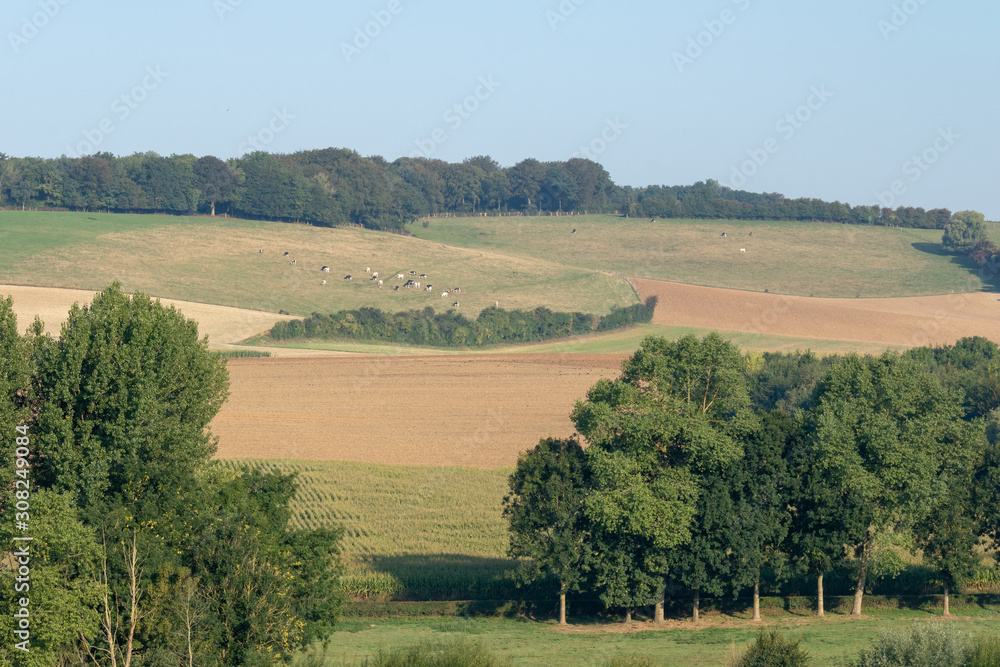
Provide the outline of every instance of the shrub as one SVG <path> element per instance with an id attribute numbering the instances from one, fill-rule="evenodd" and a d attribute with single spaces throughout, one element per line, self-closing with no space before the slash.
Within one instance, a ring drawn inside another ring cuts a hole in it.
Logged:
<path id="1" fill-rule="evenodd" d="M 974 640 L 969 655 L 968 667 L 994 667 L 1000 664 L 1000 637 L 996 636 L 990 636 L 986 637 L 979 637 Z"/>
<path id="2" fill-rule="evenodd" d="M 496 657 L 484 643 L 465 640 L 458 640 L 453 642 L 423 642 L 407 647 L 390 650 L 380 650 L 377 656 L 364 662 L 364 667 L 505 667 L 511 663 Z"/>
<path id="3" fill-rule="evenodd" d="M 957 667 L 968 664 L 968 657 L 972 648 L 968 635 L 957 630 L 949 623 L 928 623 L 914 626 L 910 631 L 890 630 L 879 636 L 870 647 L 862 651 L 853 667 Z"/>
<path id="4" fill-rule="evenodd" d="M 797 667 L 808 664 L 808 654 L 799 647 L 800 641 L 787 638 L 779 630 L 763 630 L 754 642 L 733 664 L 733 667 Z"/>

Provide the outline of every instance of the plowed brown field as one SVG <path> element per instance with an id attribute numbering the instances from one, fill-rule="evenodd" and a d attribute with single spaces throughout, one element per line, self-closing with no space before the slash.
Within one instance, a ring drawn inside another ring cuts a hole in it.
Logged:
<path id="1" fill-rule="evenodd" d="M 974 293 L 902 298 L 846 299 L 800 297 L 703 287 L 657 281 L 634 279 L 633 283 L 643 299 L 656 294 L 659 300 L 652 322 L 673 326 L 684 326 L 815 339 L 850 341 L 909 347 L 948 344 L 967 336 L 981 336 L 1000 342 L 1000 300 L 997 293 Z"/>
<path id="2" fill-rule="evenodd" d="M 291 319 L 287 316 L 236 308 L 168 299 L 160 299 L 164 306 L 175 306 L 184 316 L 197 322 L 200 336 L 208 335 L 211 349 L 232 349 L 233 344 L 266 331 L 277 321 Z M 88 305 L 97 292 L 86 290 L 7 285 L 0 285 L 0 299 L 11 295 L 19 327 L 23 332 L 37 315 L 41 318 L 48 332 L 57 336 L 73 304 Z M 284 355 L 300 355 L 307 351 L 289 350 L 271 351 Z"/>
<path id="3" fill-rule="evenodd" d="M 575 402 L 600 378 L 617 376 L 624 356 L 592 354 L 525 355 L 401 356 L 356 355 L 340 357 L 249 359 L 230 359 L 231 396 L 212 424 L 212 431 L 219 436 L 219 458 L 285 458 L 487 468 L 514 467 L 519 453 L 536 445 L 540 437 L 568 437 L 574 430 L 568 416 Z"/>

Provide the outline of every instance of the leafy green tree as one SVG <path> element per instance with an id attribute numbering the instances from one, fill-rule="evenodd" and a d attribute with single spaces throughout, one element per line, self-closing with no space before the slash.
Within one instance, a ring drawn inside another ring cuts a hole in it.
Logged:
<path id="1" fill-rule="evenodd" d="M 948 485 L 948 493 L 938 500 L 934 508 L 915 525 L 916 543 L 923 552 L 923 562 L 937 570 L 943 585 L 943 615 L 950 615 L 950 591 L 958 590 L 964 580 L 982 560 L 981 555 L 976 553 L 975 548 L 978 544 L 981 532 L 972 507 L 970 476 L 964 476 L 956 479 L 941 480 Z"/>
<path id="2" fill-rule="evenodd" d="M 987 234 L 984 215 L 976 211 L 960 211 L 953 214 L 950 222 L 945 226 L 942 244 L 944 249 L 950 252 L 965 254 L 970 253 L 981 239 L 986 238 Z"/>
<path id="3" fill-rule="evenodd" d="M 585 500 L 585 510 L 594 540 L 593 558 L 596 582 L 601 589 L 601 597 L 607 607 L 624 607 L 628 623 L 634 607 L 657 603 L 657 621 L 662 621 L 662 598 L 669 553 L 691 539 L 688 527 L 693 519 L 697 488 L 692 476 L 685 471 L 671 469 L 653 470 L 625 452 L 605 450 L 599 446 L 592 446 L 587 453 L 592 475 L 592 488 Z"/>
<path id="4" fill-rule="evenodd" d="M 508 552 L 511 557 L 521 559 L 520 574 L 525 582 L 535 581 L 546 575 L 552 576 L 559 584 L 559 624 L 566 625 L 566 594 L 581 590 L 591 564 L 591 544 L 588 537 L 584 513 L 584 499 L 590 484 L 586 456 L 576 439 L 542 439 L 536 447 L 520 455 L 516 469 L 509 478 L 509 492 L 504 499 L 503 516 L 509 521 L 510 541 Z"/>
<path id="5" fill-rule="evenodd" d="M 194 181 L 193 185 L 199 193 L 199 205 L 206 205 L 210 207 L 211 216 L 215 216 L 217 203 L 222 202 L 229 203 L 233 198 L 239 184 L 237 173 L 223 161 L 213 156 L 205 156 L 198 159 L 193 168 Z"/>
<path id="6" fill-rule="evenodd" d="M 694 552 L 693 561 L 677 558 L 673 551 L 690 552 L 687 547 L 681 548 L 695 516 L 696 504 L 714 502 L 715 496 L 699 501 L 699 495 L 707 492 L 706 482 L 742 456 L 741 438 L 755 427 L 745 376 L 745 363 L 736 348 L 713 332 L 700 340 L 690 334 L 675 342 L 655 337 L 646 338 L 637 352 L 623 364 L 622 376 L 617 380 L 601 380 L 589 390 L 585 401 L 577 402 L 571 417 L 578 431 L 586 437 L 595 452 L 617 453 L 627 458 L 606 466 L 608 480 L 595 468 L 595 488 L 605 487 L 651 504 L 639 516 L 662 514 L 662 520 L 648 522 L 649 532 L 643 535 L 646 545 L 653 549 L 670 542 L 661 558 L 650 556 L 635 559 L 662 569 L 646 572 L 660 577 L 673 576 L 694 581 L 700 576 L 666 569 L 672 557 L 682 568 L 694 568 L 698 559 L 710 555 Z M 657 508 L 671 508 L 669 514 Z"/>
<path id="7" fill-rule="evenodd" d="M 700 600 L 703 593 L 718 596 L 724 595 L 732 581 L 734 563 L 731 553 L 733 542 L 732 524 L 736 509 L 733 502 L 731 480 L 717 470 L 700 476 L 696 492 L 697 500 L 689 526 L 690 539 L 668 553 L 667 570 L 671 579 L 682 584 L 692 595 L 692 621 L 697 623 L 700 618 Z"/>
<path id="8" fill-rule="evenodd" d="M 853 615 L 860 615 L 866 578 L 878 539 L 894 529 L 908 529 L 920 520 L 934 497 L 934 483 L 940 470 L 949 468 L 949 462 L 969 457 L 979 444 L 975 428 L 964 422 L 960 395 L 944 389 L 928 372 L 911 361 L 889 352 L 877 358 L 850 355 L 833 368 L 818 386 L 810 419 L 812 444 L 816 452 L 815 464 L 832 489 L 842 497 L 842 504 L 861 517 L 850 537 L 858 566 Z"/>
<path id="9" fill-rule="evenodd" d="M 287 531 L 291 514 L 289 503 L 295 492 L 294 476 L 248 470 L 236 475 L 215 467 L 199 479 L 208 494 L 198 515 L 184 517 L 191 525 L 192 539 L 186 540 L 185 557 L 193 574 L 200 577 L 199 585 L 218 633 L 214 649 L 219 664 L 233 667 L 268 660 L 286 663 L 305 640 L 319 637 L 338 616 L 341 600 L 337 584 L 340 570 L 335 541 L 339 541 L 340 531 L 318 530 L 311 534 Z"/>
<path id="10" fill-rule="evenodd" d="M 17 320 L 13 310 L 13 300 L 9 297 L 0 299 L 0 435 L 0 440 L 4 443 L 3 458 L 0 462 L 0 473 L 5 486 L 12 478 L 15 444 L 13 440 L 16 426 L 24 424 L 29 417 L 28 408 L 28 394 L 31 382 L 31 367 L 30 350 L 27 343 L 18 330 Z M 0 499 L 0 507 L 10 499 L 5 497 Z"/>
<path id="11" fill-rule="evenodd" d="M 255 218 L 274 219 L 298 219 L 304 209 L 308 194 L 308 188 L 305 179 L 295 170 L 283 164 L 276 156 L 262 152 L 254 152 L 236 161 L 243 176 L 234 196 L 233 208 L 242 213 Z"/>
<path id="12" fill-rule="evenodd" d="M 159 514 L 158 499 L 170 496 L 193 479 L 194 470 L 208 460 L 215 448 L 207 427 L 227 397 L 228 377 L 224 360 L 209 354 L 206 339 L 199 340 L 196 323 L 142 294 L 128 297 L 117 283 L 101 292 L 88 307 L 73 306 L 58 342 L 48 348 L 40 364 L 42 402 L 38 418 L 36 447 L 42 459 L 36 473 L 39 484 L 74 494 L 80 506 L 98 516 L 114 504 L 137 508 L 150 501 L 149 519 Z"/>
<path id="13" fill-rule="evenodd" d="M 518 163 L 506 171 L 510 182 L 512 202 L 515 207 L 528 211 L 535 211 L 540 210 L 539 198 L 546 176 L 544 165 L 537 160 L 529 158 Z"/>
<path id="14" fill-rule="evenodd" d="M 100 157 L 83 157 L 76 160 L 69 172 L 74 186 L 74 194 L 71 201 L 66 202 L 71 206 L 85 209 L 89 208 L 94 209 L 108 206 L 111 198 L 112 170 L 107 160 Z"/>
<path id="15" fill-rule="evenodd" d="M 824 599 L 824 576 L 847 559 L 848 555 L 845 545 L 851 542 L 852 536 L 864 532 L 863 508 L 844 504 L 839 489 L 831 486 L 816 458 L 820 454 L 800 438 L 795 438 L 787 453 L 790 481 L 789 499 L 792 510 L 785 551 L 817 578 L 817 616 L 825 616 Z"/>
<path id="16" fill-rule="evenodd" d="M 734 562 L 733 587 L 749 586 L 753 587 L 753 620 L 760 620 L 759 598 L 762 568 L 767 567 L 777 570 L 783 565 L 785 558 L 782 548 L 786 538 L 791 518 L 789 511 L 789 492 L 791 485 L 786 459 L 786 452 L 790 442 L 794 442 L 798 427 L 794 420 L 784 412 L 772 411 L 761 419 L 760 427 L 744 439 L 744 457 L 734 466 L 732 487 L 734 499 L 733 519 L 729 526 L 732 537 L 731 549 Z"/>
<path id="17" fill-rule="evenodd" d="M 0 515 L 0 537 L 5 545 L 6 558 L 16 564 L 19 546 L 28 545 L 29 581 L 17 581 L 18 573 L 14 567 L 0 567 L 0 585 L 6 593 L 0 597 L 0 663 L 29 667 L 79 664 L 80 637 L 99 634 L 98 609 L 102 588 L 98 582 L 98 564 L 99 548 L 92 531 L 82 523 L 72 497 L 32 486 L 30 497 L 30 542 L 14 542 L 13 538 L 24 534 L 14 530 L 14 518 L 9 509 Z M 28 602 L 30 636 L 24 652 L 16 647 L 25 638 L 15 634 L 22 598 Z"/>

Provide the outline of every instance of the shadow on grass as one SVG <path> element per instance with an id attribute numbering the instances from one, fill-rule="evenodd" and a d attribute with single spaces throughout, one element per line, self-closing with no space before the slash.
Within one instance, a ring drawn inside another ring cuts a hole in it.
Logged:
<path id="1" fill-rule="evenodd" d="M 513 574 L 517 564 L 509 559 L 480 557 L 455 554 L 423 554 L 417 555 L 377 556 L 368 561 L 373 570 L 391 575 L 402 585 L 401 599 L 411 601 L 427 601 L 516 599 L 524 596 L 525 591 L 517 587 Z"/>
<path id="2" fill-rule="evenodd" d="M 951 264 L 967 270 L 970 276 L 978 279 L 991 291 L 1000 291 L 1000 262 L 993 260 L 981 268 L 966 255 L 956 255 L 943 249 L 941 244 L 921 242 L 915 242 L 910 245 L 918 251 L 933 255 L 948 257 Z"/>

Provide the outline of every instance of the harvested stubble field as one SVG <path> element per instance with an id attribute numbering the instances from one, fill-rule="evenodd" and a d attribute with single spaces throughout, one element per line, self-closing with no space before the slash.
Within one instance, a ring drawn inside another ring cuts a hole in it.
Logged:
<path id="1" fill-rule="evenodd" d="M 210 347 L 214 349 L 233 349 L 234 344 L 267 330 L 276 322 L 291 317 L 264 312 L 168 299 L 160 299 L 164 306 L 177 308 L 184 316 L 197 322 L 200 336 L 209 336 Z M 0 285 L 0 298 L 12 297 L 15 315 L 22 331 L 27 329 L 37 315 L 42 319 L 48 333 L 58 337 L 62 324 L 67 320 L 69 311 L 73 304 L 89 305 L 96 293 L 90 290 L 30 287 L 15 285 Z"/>
<path id="2" fill-rule="evenodd" d="M 356 461 L 379 463 L 488 468 L 514 467 L 519 453 L 536 445 L 541 437 L 570 435 L 574 430 L 568 416 L 573 406 L 599 378 L 618 376 L 624 355 L 458 355 L 406 356 L 353 355 L 308 358 L 230 359 L 231 396 L 210 427 L 219 437 L 219 458 L 271 458 Z"/>

